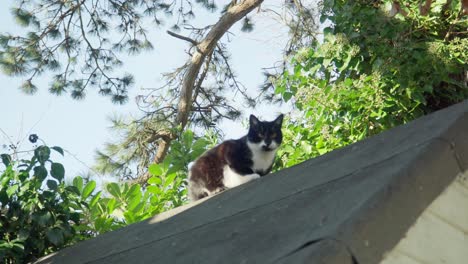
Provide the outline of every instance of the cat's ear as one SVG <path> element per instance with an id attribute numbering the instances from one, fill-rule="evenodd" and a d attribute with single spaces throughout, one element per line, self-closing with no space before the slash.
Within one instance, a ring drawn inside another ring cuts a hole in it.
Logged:
<path id="1" fill-rule="evenodd" d="M 259 124 L 259 120 L 254 115 L 250 115 L 249 122 L 251 127 L 256 126 Z"/>
<path id="2" fill-rule="evenodd" d="M 273 120 L 274 124 L 281 127 L 284 115 L 282 114 L 280 114 L 274 121 Z"/>

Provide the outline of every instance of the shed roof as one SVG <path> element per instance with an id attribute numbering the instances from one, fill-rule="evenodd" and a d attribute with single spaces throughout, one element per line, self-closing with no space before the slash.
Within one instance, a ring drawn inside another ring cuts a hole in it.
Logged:
<path id="1" fill-rule="evenodd" d="M 368 139 L 229 190 L 195 205 L 191 205 L 97 237 L 58 252 L 42 259 L 36 263 L 340 263 L 378 263 L 386 252 L 393 248 L 426 207 L 468 166 L 468 100 Z M 161 221 L 166 215 L 178 214 Z"/>

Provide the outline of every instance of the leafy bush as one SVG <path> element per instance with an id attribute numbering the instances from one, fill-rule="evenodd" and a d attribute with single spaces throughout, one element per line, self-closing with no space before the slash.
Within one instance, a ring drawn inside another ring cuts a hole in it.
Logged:
<path id="1" fill-rule="evenodd" d="M 61 163 L 53 162 L 50 158 L 52 150 L 63 155 L 63 150 L 58 147 L 39 146 L 35 150 L 31 160 L 14 161 L 8 154 L 1 155 L 5 168 L 0 175 L 0 259 L 5 263 L 17 263 L 28 262 L 77 242 L 145 219 L 157 214 L 181 205 L 187 201 L 186 190 L 187 165 L 205 151 L 214 142 L 207 137 L 195 139 L 193 132 L 189 131 L 183 133 L 179 141 L 174 142 L 169 153 L 163 163 L 151 165 L 149 169 L 152 176 L 144 187 L 137 184 L 112 182 L 103 186 L 103 190 L 97 190 L 96 181 L 75 177 L 69 186 L 65 181 L 65 170 Z"/>
<path id="2" fill-rule="evenodd" d="M 81 213 L 86 205 L 85 198 L 75 187 L 66 185 L 64 181 L 65 171 L 63 165 L 50 160 L 51 150 L 64 154 L 60 147 L 39 146 L 35 149 L 33 157 L 29 160 L 13 161 L 9 155 L 5 154 L 1 155 L 5 169 L 0 176 L 0 259 L 5 263 L 21 263 L 31 261 L 38 257 L 49 253 L 80 240 L 90 237 L 89 233 L 80 231 L 82 220 Z"/>
<path id="3" fill-rule="evenodd" d="M 407 122 L 420 116 L 456 103 L 468 98 L 466 78 L 468 55 L 467 21 L 460 12 L 461 1 L 433 1 L 429 12 L 423 15 L 420 10 L 420 1 L 404 1 L 403 11 L 397 14 L 392 14 L 395 1 L 338 1 L 323 1 L 322 20 L 332 25 L 324 29 L 324 42 L 316 42 L 310 47 L 303 49 L 294 56 L 287 71 L 276 82 L 276 92 L 286 101 L 292 100 L 303 117 L 297 120 L 292 120 L 286 129 L 286 144 L 281 152 L 282 164 L 290 165 L 363 139 L 387 129 Z"/>
<path id="4" fill-rule="evenodd" d="M 192 131 L 187 130 L 180 137 L 178 141 L 174 141 L 168 154 L 162 163 L 158 164 L 151 164 L 148 172 L 152 175 L 149 179 L 147 185 L 143 187 L 137 184 L 125 183 L 110 183 L 105 186 L 106 194 L 101 191 L 96 193 L 90 203 L 90 210 L 88 218 L 92 230 L 97 233 L 101 233 L 116 229 L 129 224 L 134 223 L 179 206 L 187 202 L 187 192 L 186 188 L 187 169 L 189 162 L 193 161 L 207 149 L 216 143 L 213 139 L 207 136 L 196 138 Z"/>

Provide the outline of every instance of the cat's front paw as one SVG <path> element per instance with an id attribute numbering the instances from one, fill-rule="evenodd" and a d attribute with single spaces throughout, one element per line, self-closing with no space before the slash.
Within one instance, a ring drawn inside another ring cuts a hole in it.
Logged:
<path id="1" fill-rule="evenodd" d="M 250 175 L 251 177 L 251 179 L 257 179 L 261 177 L 259 174 L 255 173 Z"/>

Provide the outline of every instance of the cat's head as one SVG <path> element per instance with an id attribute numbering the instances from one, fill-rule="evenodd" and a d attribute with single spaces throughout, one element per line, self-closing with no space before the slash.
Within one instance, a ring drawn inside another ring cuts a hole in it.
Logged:
<path id="1" fill-rule="evenodd" d="M 280 145 L 282 141 L 282 134 L 281 129 L 283 118 L 283 114 L 280 114 L 275 120 L 271 121 L 261 121 L 256 117 L 254 115 L 250 115 L 249 124 L 250 124 L 249 129 L 247 136 L 248 142 L 251 146 L 259 150 L 267 152 L 276 150 Z"/>

